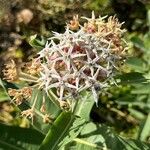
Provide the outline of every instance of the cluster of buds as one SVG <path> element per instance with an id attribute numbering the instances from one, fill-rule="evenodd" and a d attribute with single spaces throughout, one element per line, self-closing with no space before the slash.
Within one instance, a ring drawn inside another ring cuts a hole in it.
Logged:
<path id="1" fill-rule="evenodd" d="M 30 99 L 32 95 L 32 89 L 29 87 L 24 87 L 21 89 L 8 89 L 8 94 L 12 97 L 14 98 L 12 99 L 15 103 L 16 105 L 20 105 L 23 101 L 24 100 Z"/>
<path id="2" fill-rule="evenodd" d="M 98 100 L 98 95 L 103 89 L 109 85 L 110 81 L 114 76 L 118 67 L 121 62 L 124 55 L 128 47 L 125 41 L 121 35 L 126 31 L 123 29 L 121 29 L 122 23 L 119 23 L 117 17 L 109 17 L 107 21 L 104 19 L 107 17 L 100 17 L 96 18 L 93 11 L 92 13 L 92 17 L 90 18 L 83 17 L 86 21 L 83 27 L 79 22 L 78 16 L 74 16 L 72 20 L 67 25 L 65 32 L 61 34 L 54 32 L 53 36 L 48 40 L 45 46 L 38 54 L 37 58 L 33 59 L 31 63 L 27 63 L 24 67 L 24 72 L 20 71 L 18 76 L 18 72 L 14 66 L 14 62 L 10 65 L 6 67 L 4 74 L 6 75 L 6 79 L 10 79 L 10 81 L 17 77 L 21 75 L 20 79 L 31 83 L 44 91 L 48 96 L 50 91 L 56 90 L 55 95 L 57 98 L 61 108 L 68 110 L 71 104 L 68 100 L 73 99 L 77 99 L 81 91 L 87 90 L 91 90 L 93 94 L 94 100 L 97 104 Z M 16 103 L 21 104 L 23 95 L 18 91 L 14 91 L 11 89 L 9 93 L 12 97 L 13 95 Z M 22 112 L 22 115 L 26 115 L 28 117 L 33 118 L 33 114 L 35 113 L 34 108 L 37 98 L 35 98 L 32 108 Z M 45 112 L 45 97 L 41 107 L 41 112 Z M 49 121 L 49 116 L 45 113 L 44 118 L 45 123 Z M 15 76 L 13 76 L 13 70 Z"/>
<path id="3" fill-rule="evenodd" d="M 18 70 L 14 61 L 12 60 L 8 61 L 8 63 L 6 65 L 5 69 L 3 71 L 4 79 L 10 82 L 16 81 L 18 78 Z"/>

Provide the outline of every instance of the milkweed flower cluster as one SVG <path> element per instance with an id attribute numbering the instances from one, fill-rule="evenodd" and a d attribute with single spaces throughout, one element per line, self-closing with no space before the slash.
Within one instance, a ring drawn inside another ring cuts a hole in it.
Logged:
<path id="1" fill-rule="evenodd" d="M 39 52 L 39 59 L 42 60 L 41 63 L 42 69 L 41 76 L 39 80 L 41 82 L 41 86 L 47 91 L 55 87 L 58 91 L 59 100 L 64 100 L 69 95 L 73 96 L 79 93 L 84 90 L 91 90 L 93 94 L 95 102 L 98 103 L 98 92 L 105 87 L 107 87 L 109 79 L 113 77 L 115 70 L 123 55 L 127 47 L 123 43 L 122 34 L 126 31 L 121 29 L 121 25 L 115 17 L 109 17 L 107 22 L 104 21 L 104 17 L 95 18 L 94 12 L 92 14 L 92 18 L 88 18 L 82 17 L 88 21 L 82 27 L 79 23 L 78 16 L 74 16 L 73 20 L 68 24 L 67 23 L 66 31 L 62 34 L 54 32 L 54 35 L 49 40 L 46 44 L 45 48 Z"/>
<path id="2" fill-rule="evenodd" d="M 64 102 L 68 99 L 76 98 L 79 93 L 85 90 L 89 90 L 92 92 L 94 99 L 97 104 L 98 100 L 98 93 L 103 89 L 108 86 L 110 81 L 113 77 L 117 70 L 128 47 L 125 41 L 122 36 L 125 31 L 124 29 L 121 29 L 123 23 L 119 23 L 117 17 L 109 17 L 106 22 L 106 17 L 100 17 L 96 18 L 93 11 L 91 18 L 82 17 L 85 21 L 84 26 L 80 24 L 78 16 L 74 16 L 73 19 L 67 25 L 65 32 L 61 34 L 54 32 L 53 36 L 49 38 L 44 48 L 38 53 L 38 57 L 32 60 L 32 62 L 25 65 L 25 72 L 27 73 L 20 72 L 21 77 L 19 79 L 34 83 L 39 86 L 37 88 L 44 90 L 48 94 L 50 90 L 56 89 L 56 95 L 60 104 L 64 104 L 67 106 Z M 12 66 L 11 68 L 10 63 L 4 73 L 9 81 L 18 77 L 18 74 L 10 75 Z M 19 98 L 23 96 L 20 93 L 18 100 L 15 101 L 20 104 L 23 100 Z M 33 109 L 28 110 L 27 116 L 32 116 Z M 15 73 L 18 73 L 15 68 Z M 12 96 L 13 95 L 11 90 L 10 92 Z M 24 111 L 23 114 L 27 114 Z"/>

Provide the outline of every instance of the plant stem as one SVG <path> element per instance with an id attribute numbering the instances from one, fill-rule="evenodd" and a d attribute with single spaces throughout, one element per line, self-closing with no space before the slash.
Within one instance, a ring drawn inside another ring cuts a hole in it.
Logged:
<path id="1" fill-rule="evenodd" d="M 105 148 L 107 147 L 102 147 L 101 145 L 101 147 L 95 144 L 87 142 L 87 141 L 77 138 L 76 138 L 72 140 L 78 143 L 90 146 L 94 148 L 98 148 L 100 150 L 100 149 L 103 150 L 109 150 Z"/>
<path id="2" fill-rule="evenodd" d="M 23 78 L 25 78 L 33 80 L 38 80 L 38 78 L 29 74 L 22 72 L 20 72 L 20 76 Z"/>
<path id="3" fill-rule="evenodd" d="M 77 99 L 75 100 L 74 98 L 74 104 L 72 108 L 72 112 L 74 116 L 75 115 L 77 106 L 78 104 L 78 100 Z"/>
<path id="4" fill-rule="evenodd" d="M 50 90 L 47 92 L 47 94 L 50 99 L 56 106 L 60 108 L 59 100 L 58 99 L 56 95 Z"/>

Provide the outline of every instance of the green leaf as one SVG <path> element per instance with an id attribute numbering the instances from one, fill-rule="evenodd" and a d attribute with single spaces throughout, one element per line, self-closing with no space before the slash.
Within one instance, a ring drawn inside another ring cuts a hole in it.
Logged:
<path id="1" fill-rule="evenodd" d="M 31 123 L 33 126 L 35 128 L 40 132 L 44 134 L 48 134 L 47 133 L 49 129 L 52 125 L 51 123 L 44 123 L 42 118 L 41 116 L 43 115 L 40 110 L 41 106 L 42 106 L 43 96 L 44 94 L 45 98 L 45 101 L 46 113 L 50 115 L 50 117 L 54 120 L 58 117 L 61 112 L 60 108 L 59 108 L 53 103 L 52 102 L 47 95 L 40 90 L 35 88 L 33 91 L 33 93 L 31 99 L 20 106 L 19 108 L 22 110 L 31 108 L 35 100 L 36 100 L 36 103 L 34 109 L 36 114 L 33 120 L 32 122 L 31 120 Z M 37 97 L 37 101 L 36 99 Z"/>
<path id="2" fill-rule="evenodd" d="M 135 90 L 134 88 L 131 92 L 133 94 L 149 94 L 150 92 L 150 83 L 143 83 L 145 84 L 140 84 L 135 86 Z"/>
<path id="3" fill-rule="evenodd" d="M 38 89 L 36 87 L 33 91 L 33 93 L 31 99 L 27 101 L 25 101 L 20 105 L 17 107 L 22 111 L 28 109 L 30 109 L 32 106 L 37 96 L 36 104 L 35 105 L 35 109 L 34 109 L 36 114 L 33 120 L 32 122 L 31 120 L 31 123 L 33 126 L 35 128 L 40 132 L 44 134 L 46 134 L 51 126 L 53 124 L 47 123 L 43 123 L 43 120 L 41 116 L 43 116 L 43 115 L 40 110 L 40 109 L 42 105 L 43 98 L 43 94 L 45 95 L 45 99 L 46 113 L 50 115 L 51 119 L 52 117 L 54 121 L 61 112 L 60 108 L 55 105 L 45 93 L 42 93 L 44 92 Z M 6 94 L 9 87 L 10 88 L 18 89 L 18 86 L 20 85 L 16 85 L 11 83 L 5 82 L 1 82 L 1 84 L 3 87 L 5 91 Z M 11 99 L 10 96 L 9 99 Z M 7 95 L 9 96 L 8 93 Z"/>
<path id="4" fill-rule="evenodd" d="M 148 9 L 147 14 L 147 23 L 150 30 L 150 9 Z"/>
<path id="5" fill-rule="evenodd" d="M 58 118 L 56 119 L 46 136 L 41 145 L 40 150 L 56 150 L 61 149 L 61 147 L 69 142 L 78 135 L 80 131 L 80 127 L 83 127 L 84 120 L 82 120 L 79 118 L 77 118 L 69 112 L 62 112 Z"/>
<path id="6" fill-rule="evenodd" d="M 76 115 L 88 121 L 89 119 L 90 121 L 90 113 L 93 106 L 95 102 L 94 101 L 93 94 L 92 96 L 91 92 L 85 91 L 81 93 L 80 98 L 78 101 L 75 114 Z"/>
<path id="7" fill-rule="evenodd" d="M 60 144 L 56 144 L 60 146 L 57 146 L 51 147 L 47 141 L 49 148 L 54 149 L 54 150 L 59 148 L 60 149 L 74 138 L 78 135 L 80 131 L 83 126 L 80 125 L 84 123 L 84 120 L 89 120 L 90 118 L 90 112 L 93 106 L 94 102 L 92 94 L 89 92 L 82 92 L 80 96 L 81 98 L 80 100 L 79 98 L 76 108 L 75 115 L 80 117 L 82 118 L 74 118 L 73 116 L 71 116 L 70 117 L 68 124 L 65 118 L 63 122 L 66 122 L 68 125 L 70 124 L 68 127 L 67 133 L 65 132 L 63 136 L 63 138 L 61 138 L 61 143 L 59 140 L 58 143 Z M 63 115 L 56 119 L 56 121 L 52 127 L 50 128 L 49 135 L 49 136 L 44 140 L 49 139 L 50 142 L 51 140 L 50 139 L 56 139 L 53 136 L 57 134 L 53 134 L 53 127 L 55 124 L 56 123 L 58 127 L 61 129 L 60 135 L 63 130 L 64 132 L 63 126 L 64 125 L 61 125 L 61 120 L 59 120 L 65 116 L 66 115 Z M 44 149 L 46 144 L 45 145 L 46 141 L 45 143 L 43 140 L 44 144 L 41 147 L 41 149 Z M 52 143 L 51 145 L 55 145 L 53 141 Z M 65 128 L 67 125 L 64 126 Z M 73 117 L 73 119 L 72 121 L 72 117 Z M 58 137 L 57 137 L 58 139 L 60 138 Z M 57 142 L 57 141 L 58 140 L 54 141 Z M 58 124 L 57 122 L 58 119 Z M 58 128 L 57 131 L 58 133 Z M 50 135 L 50 138 L 49 137 Z"/>
<path id="8" fill-rule="evenodd" d="M 4 84 L 5 84 L 0 78 L 0 84 L 1 88 L 0 95 L 0 102 L 7 101 L 5 100 L 10 100 L 10 98 L 8 94 Z"/>
<path id="9" fill-rule="evenodd" d="M 7 94 L 6 94 L 2 88 L 0 88 L 0 102 L 3 102 L 9 100 L 9 98 Z"/>
<path id="10" fill-rule="evenodd" d="M 145 50 L 145 46 L 143 42 L 139 37 L 135 36 L 131 38 L 132 43 L 133 41 L 134 46 L 138 48 L 143 51 L 147 51 Z"/>
<path id="11" fill-rule="evenodd" d="M 143 74 L 136 72 L 130 72 L 132 73 L 128 73 L 118 76 L 117 78 L 121 80 L 120 83 L 121 84 L 129 84 L 130 82 L 130 84 L 134 83 L 138 84 L 136 83 L 142 83 L 148 81 L 144 78 Z"/>
<path id="12" fill-rule="evenodd" d="M 143 143 L 138 140 L 134 140 L 124 139 L 122 137 L 118 136 L 112 132 L 110 128 L 104 125 L 97 125 L 93 123 L 88 123 L 83 129 L 81 132 L 81 136 L 75 139 L 74 138 L 75 143 L 72 143 L 74 149 L 83 150 L 98 150 L 102 149 L 117 150 L 148 150 L 150 149 L 150 145 L 148 144 Z M 71 148 L 68 150 L 72 150 Z"/>
<path id="13" fill-rule="evenodd" d="M 136 98 L 135 100 L 135 96 L 134 96 L 130 94 L 129 95 L 125 95 L 122 97 L 120 97 L 114 101 L 120 105 L 128 105 L 134 102 L 135 102 Z"/>
<path id="14" fill-rule="evenodd" d="M 142 141 L 146 141 L 146 140 L 150 135 L 150 112 L 144 121 L 141 125 L 140 128 L 139 139 Z"/>
<path id="15" fill-rule="evenodd" d="M 85 120 L 80 118 L 76 117 L 72 125 L 68 131 L 67 136 L 66 134 L 66 138 L 65 136 L 62 141 L 61 141 L 59 145 L 60 145 L 60 146 L 59 150 L 62 150 L 66 144 L 67 144 L 77 137 L 83 128 L 85 123 Z"/>
<path id="16" fill-rule="evenodd" d="M 142 73 L 146 70 L 144 62 L 140 59 L 135 57 L 130 57 L 132 58 L 128 58 L 126 62 L 127 65 L 130 65 L 128 66 L 136 72 L 141 72 Z"/>
<path id="17" fill-rule="evenodd" d="M 44 38 L 42 37 L 41 36 L 41 40 L 37 39 L 37 35 L 34 35 L 30 37 L 29 44 L 34 48 L 38 49 L 39 50 L 43 49 L 44 46 L 46 42 Z"/>
<path id="18" fill-rule="evenodd" d="M 4 125 L 5 124 L 0 124 L 0 150 L 33 150 L 38 149 L 40 144 L 42 141 L 44 137 L 44 135 L 35 130 L 31 129 L 17 127 Z"/>
<path id="19" fill-rule="evenodd" d="M 140 120 L 144 119 L 145 117 L 145 115 L 141 112 L 137 110 L 132 108 L 128 108 L 128 110 L 132 116 Z"/>
<path id="20" fill-rule="evenodd" d="M 68 131 L 68 130 L 72 124 L 74 119 L 74 116 L 70 115 L 72 114 L 68 112 L 62 112 L 58 118 L 56 119 L 46 136 L 41 145 L 40 150 L 57 150 L 59 148 L 58 145 L 61 141 L 66 135 Z"/>
<path id="21" fill-rule="evenodd" d="M 43 99 L 43 94 L 45 97 L 45 103 L 46 109 L 46 113 L 50 115 L 51 118 L 54 118 L 51 120 L 55 120 L 58 117 L 61 112 L 60 108 L 54 104 L 51 100 L 44 92 L 40 90 L 35 88 L 33 91 L 31 99 L 27 101 L 25 101 L 18 107 L 22 110 L 30 109 L 34 103 L 35 103 L 34 110 L 35 114 L 36 114 L 31 122 L 31 123 L 35 129 L 42 133 L 42 134 L 46 134 L 51 127 L 52 125 L 52 123 L 43 123 L 43 120 L 41 116 L 43 116 L 43 115 L 40 110 L 40 109 L 42 105 Z M 5 85 L 6 89 L 5 89 L 7 92 L 8 88 L 9 88 L 13 86 L 16 88 L 17 88 L 17 86 L 13 84 L 8 84 L 8 83 Z M 78 134 L 74 132 L 72 134 L 74 133 L 74 137 L 75 135 L 77 136 Z M 69 141 L 71 140 L 67 139 L 69 143 Z M 78 132 L 79 133 L 80 129 Z M 36 104 L 35 102 L 36 101 Z M 68 133 L 68 130 L 67 131 Z"/>
<path id="22" fill-rule="evenodd" d="M 77 148 L 78 149 L 86 149 L 86 148 L 90 150 L 98 148 L 100 149 L 103 148 L 103 144 L 105 141 L 104 137 L 100 134 L 98 134 L 99 132 L 97 133 L 95 132 L 97 132 L 97 126 L 93 123 L 92 122 L 87 124 L 86 124 L 81 132 L 80 137 L 81 141 L 77 140 L 79 139 L 74 140 L 78 143 Z M 95 133 L 97 134 L 95 136 Z M 97 144 L 98 143 L 100 144 Z"/>
<path id="23" fill-rule="evenodd" d="M 125 96 L 115 100 L 115 102 L 119 104 L 120 105 L 126 105 L 131 107 L 134 106 L 138 106 L 140 108 L 145 109 L 143 110 L 148 109 L 149 111 L 150 107 L 150 104 L 148 103 L 146 103 L 141 101 L 137 101 L 137 98 L 134 96 L 132 96 L 128 95 L 130 96 Z"/>
<path id="24" fill-rule="evenodd" d="M 43 115 L 40 110 L 41 106 L 42 106 L 43 96 L 44 95 L 45 95 L 45 99 L 46 113 L 50 115 L 51 119 L 52 117 L 54 121 L 61 112 L 60 108 L 54 104 L 48 96 L 42 91 L 36 88 L 33 89 L 35 90 L 33 90 L 31 99 L 27 101 L 24 101 L 21 105 L 17 106 L 21 111 L 26 110 L 31 108 L 35 100 L 36 100 L 35 110 L 35 114 L 36 114 L 34 118 L 31 122 L 31 123 L 35 129 L 44 134 L 46 134 L 51 126 L 51 124 L 49 123 L 43 123 L 43 120 L 41 116 L 43 116 Z M 5 88 L 6 94 L 9 87 L 10 88 L 18 89 L 18 87 L 23 87 L 20 85 L 18 85 L 10 83 L 4 82 L 3 87 Z M 37 100 L 36 98 L 37 96 Z"/>

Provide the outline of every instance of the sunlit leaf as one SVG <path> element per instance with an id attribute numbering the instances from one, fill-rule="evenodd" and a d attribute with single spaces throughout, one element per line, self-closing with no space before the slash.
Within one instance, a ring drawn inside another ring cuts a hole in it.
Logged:
<path id="1" fill-rule="evenodd" d="M 132 116 L 140 120 L 144 119 L 145 117 L 145 115 L 141 112 L 137 110 L 132 108 L 128 108 L 128 110 Z M 134 106 L 134 105 L 133 104 L 133 106 Z"/>
<path id="2" fill-rule="evenodd" d="M 148 81 L 144 78 L 143 74 L 136 72 L 130 72 L 132 73 L 128 73 L 118 76 L 117 79 L 118 77 L 121 81 L 118 83 L 123 84 L 128 84 L 131 83 L 129 84 L 134 83 L 142 83 Z"/>
<path id="3" fill-rule="evenodd" d="M 119 150 L 148 150 L 150 149 L 150 145 L 148 144 L 143 143 L 138 140 L 133 140 L 125 139 L 121 137 L 114 134 L 111 130 L 111 129 L 104 125 L 97 125 L 93 123 L 90 123 L 86 125 L 81 132 L 81 134 L 79 138 L 74 140 L 76 142 L 76 146 L 75 144 L 73 144 L 73 148 L 75 149 L 82 150 L 98 150 L 102 149 Z M 72 149 L 70 148 L 70 150 L 74 150 Z"/>
<path id="4" fill-rule="evenodd" d="M 40 110 L 42 105 L 43 98 L 43 94 L 45 94 L 40 90 L 35 88 L 33 91 L 32 98 L 28 101 L 22 104 L 19 108 L 22 110 L 24 110 L 28 108 L 28 109 L 31 108 L 37 96 L 37 98 L 36 103 L 34 109 L 36 114 L 32 122 L 32 120 L 31 119 L 31 124 L 39 131 L 44 134 L 46 134 L 51 126 L 52 125 L 51 121 L 50 123 L 44 123 L 42 118 L 41 116 L 43 115 Z M 45 96 L 45 101 L 46 113 L 52 118 L 52 122 L 54 121 L 61 112 L 60 108 L 59 108 L 53 103 L 52 102 L 46 94 Z"/>
<path id="5" fill-rule="evenodd" d="M 95 102 L 94 103 L 94 99 L 93 96 L 91 92 L 89 92 L 85 91 L 81 93 L 80 98 L 78 101 L 78 103 L 76 109 L 75 115 L 80 116 L 80 117 L 86 119 L 84 120 L 89 120 L 90 118 L 90 113 L 93 106 Z"/>
<path id="6" fill-rule="evenodd" d="M 70 112 L 62 112 L 58 118 L 57 116 L 57 118 L 50 129 L 46 136 L 41 145 L 40 150 L 58 150 L 60 148 L 61 150 L 62 145 L 67 144 L 70 140 L 71 139 L 75 138 L 79 133 L 80 129 L 82 126 L 84 122 L 85 121 L 79 118 L 75 118 Z"/>
<path id="7" fill-rule="evenodd" d="M 140 59 L 139 58 L 131 57 L 133 58 L 128 58 L 126 62 L 127 64 L 127 66 L 128 64 L 130 68 L 137 72 L 141 72 L 141 73 L 145 71 L 146 70 L 144 62 Z"/>
<path id="8" fill-rule="evenodd" d="M 139 139 L 143 141 L 145 141 L 150 135 L 150 112 L 147 117 L 145 117 L 147 118 L 143 120 L 145 121 L 141 124 L 140 128 Z"/>
<path id="9" fill-rule="evenodd" d="M 136 86 L 134 90 L 131 91 L 132 94 L 149 94 L 150 92 L 150 83 L 144 83 L 146 84 L 141 84 Z"/>
<path id="10" fill-rule="evenodd" d="M 31 124 L 40 132 L 44 134 L 46 134 L 51 126 L 53 124 L 49 123 L 44 123 L 42 117 L 40 116 L 44 116 L 43 115 L 40 110 L 42 105 L 43 98 L 43 94 L 45 94 L 40 90 L 36 88 L 34 88 L 31 99 L 27 101 L 25 101 L 20 105 L 18 106 L 21 111 L 28 109 L 30 109 L 32 106 L 34 102 L 36 97 L 37 97 L 35 108 L 34 110 L 35 110 L 36 115 L 32 121 L 31 119 Z M 45 101 L 46 111 L 48 115 L 52 118 L 52 121 L 56 119 L 57 117 L 61 112 L 60 108 L 57 107 L 50 99 L 46 94 L 45 97 L 46 100 Z M 4 90 L 6 94 L 9 87 L 10 88 L 16 88 L 14 89 L 18 88 L 18 85 L 17 85 L 10 83 L 5 82 L 1 82 L 2 85 L 4 89 Z M 10 99 L 11 99 L 7 93 L 7 95 L 10 101 Z"/>
<path id="11" fill-rule="evenodd" d="M 139 37 L 135 36 L 131 38 L 131 40 L 135 46 L 136 47 L 143 51 L 147 51 L 145 50 L 145 46 L 143 42 Z"/>
<path id="12" fill-rule="evenodd" d="M 7 100 L 10 100 L 10 98 L 8 94 L 5 86 L 7 85 L 0 79 L 0 84 L 2 91 L 1 89 L 0 96 L 0 102 Z"/>
<path id="13" fill-rule="evenodd" d="M 37 39 L 37 35 L 34 35 L 30 37 L 29 43 L 32 47 L 37 49 L 40 50 L 43 48 L 46 42 L 44 38 L 42 36 L 40 41 L 40 39 Z"/>

